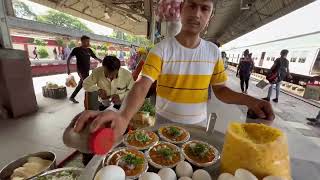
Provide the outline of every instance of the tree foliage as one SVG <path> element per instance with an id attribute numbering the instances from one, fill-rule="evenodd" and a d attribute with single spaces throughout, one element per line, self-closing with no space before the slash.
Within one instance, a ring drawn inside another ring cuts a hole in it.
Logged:
<path id="1" fill-rule="evenodd" d="M 61 12 L 51 10 L 50 9 L 46 15 L 37 16 L 37 21 L 50 24 L 56 25 L 62 27 L 70 28 L 72 29 L 79 30 L 92 33 L 92 30 L 90 29 L 83 23 L 76 18 Z"/>
<path id="2" fill-rule="evenodd" d="M 18 0 L 13 0 L 12 3 L 15 14 L 17 17 L 22 18 L 33 20 L 37 19 L 36 18 L 36 14 L 30 10 L 29 6 L 23 2 Z"/>
<path id="3" fill-rule="evenodd" d="M 136 43 L 140 45 L 141 46 L 147 47 L 151 45 L 150 39 L 149 41 L 146 37 L 141 36 L 137 36 L 121 32 L 122 31 L 114 30 L 110 36 L 108 36 L 113 38 L 120 39 L 127 41 L 131 43 Z"/>
<path id="4" fill-rule="evenodd" d="M 37 45 L 38 46 L 46 46 L 47 44 L 48 43 L 44 40 L 40 39 L 34 39 L 33 44 Z"/>
<path id="5" fill-rule="evenodd" d="M 63 39 L 59 38 L 57 38 L 56 41 L 58 46 L 64 46 L 65 44 Z"/>
<path id="6" fill-rule="evenodd" d="M 45 58 L 49 57 L 49 54 L 46 48 L 44 47 L 40 47 L 38 51 L 38 53 L 40 58 Z"/>
<path id="7" fill-rule="evenodd" d="M 69 48 L 73 48 L 77 46 L 77 43 L 74 41 L 70 41 L 70 43 L 68 45 Z"/>

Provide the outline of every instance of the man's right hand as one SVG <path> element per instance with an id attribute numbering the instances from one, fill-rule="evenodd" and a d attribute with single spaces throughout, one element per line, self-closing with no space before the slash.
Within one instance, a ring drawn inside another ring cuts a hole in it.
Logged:
<path id="1" fill-rule="evenodd" d="M 67 72 L 68 75 L 72 74 L 70 73 L 70 69 L 68 69 Z"/>
<path id="2" fill-rule="evenodd" d="M 107 92 L 105 90 L 101 89 L 99 89 L 98 92 L 99 97 L 103 100 L 106 100 L 110 97 L 107 96 Z"/>
<path id="3" fill-rule="evenodd" d="M 130 121 L 126 119 L 119 113 L 111 111 L 102 112 L 96 111 L 84 111 L 80 116 L 77 121 L 74 127 L 74 128 L 76 132 L 80 132 L 84 128 L 86 123 L 93 121 L 91 125 L 90 130 L 92 133 L 96 131 L 101 128 L 106 127 L 105 125 L 111 123 L 111 128 L 113 129 L 116 140 L 117 139 L 122 136 L 125 132 Z"/>

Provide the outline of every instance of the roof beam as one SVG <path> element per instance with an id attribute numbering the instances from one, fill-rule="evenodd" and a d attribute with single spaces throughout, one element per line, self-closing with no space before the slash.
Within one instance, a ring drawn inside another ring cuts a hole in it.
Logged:
<path id="1" fill-rule="evenodd" d="M 41 23 L 34 21 L 28 20 L 12 17 L 7 17 L 7 21 L 9 29 L 10 28 L 19 29 L 23 29 L 41 32 L 43 32 L 55 34 L 77 38 L 81 37 L 82 35 L 86 35 L 90 37 L 92 40 L 99 41 L 110 42 L 116 44 L 124 45 L 128 45 L 128 46 L 132 44 L 136 46 L 138 46 L 138 44 L 134 43 L 130 43 L 130 42 L 112 38 L 104 36 L 94 34 L 72 29 L 61 27 L 57 27 L 59 26 L 49 24 Z"/>

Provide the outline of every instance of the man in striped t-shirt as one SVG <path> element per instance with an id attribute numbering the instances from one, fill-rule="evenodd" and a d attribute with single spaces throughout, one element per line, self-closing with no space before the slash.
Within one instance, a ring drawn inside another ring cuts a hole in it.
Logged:
<path id="1" fill-rule="evenodd" d="M 157 80 L 157 90 L 156 111 L 159 119 L 164 119 L 179 123 L 192 124 L 204 123 L 207 118 L 207 111 L 208 89 L 209 85 L 223 85 L 227 79 L 223 61 L 220 57 L 220 53 L 218 48 L 214 43 L 200 39 L 200 40 L 196 48 L 188 48 L 182 45 L 178 40 L 179 34 L 177 38 L 173 37 L 162 41 L 154 48 L 150 52 L 141 74 L 144 77 L 152 81 Z"/>
<path id="2" fill-rule="evenodd" d="M 161 42 L 154 48 L 150 51 L 140 77 L 135 84 L 124 101 L 119 112 L 102 112 L 86 111 L 79 117 L 75 129 L 78 133 L 82 129 L 87 121 L 93 120 L 91 131 L 94 132 L 106 123 L 111 122 L 116 136 L 120 136 L 125 132 L 130 120 L 142 105 L 149 89 L 156 79 L 158 83 L 157 88 L 157 96 L 156 109 L 158 118 L 175 122 L 190 124 L 203 124 L 206 119 L 208 91 L 210 84 L 217 98 L 226 103 L 231 104 L 246 105 L 249 109 L 253 110 L 258 117 L 263 119 L 274 120 L 274 115 L 271 105 L 266 101 L 260 100 L 244 94 L 235 92 L 224 85 L 227 79 L 226 73 L 224 69 L 224 64 L 217 46 L 200 38 L 200 34 L 208 24 L 213 12 L 214 4 L 213 0 L 185 0 L 181 6 L 181 18 L 182 28 L 180 33 L 175 37 L 169 38 Z"/>

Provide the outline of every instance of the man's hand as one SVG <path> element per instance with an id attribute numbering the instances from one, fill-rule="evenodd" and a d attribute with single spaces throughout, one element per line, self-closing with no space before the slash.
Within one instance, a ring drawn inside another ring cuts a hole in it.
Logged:
<path id="1" fill-rule="evenodd" d="M 248 103 L 247 105 L 249 109 L 249 110 L 253 111 L 258 118 L 263 119 L 261 120 L 267 120 L 267 122 L 272 122 L 275 118 L 275 116 L 272 107 L 270 103 L 266 101 L 257 99 L 252 97 L 251 96 L 249 100 L 248 98 Z M 268 123 L 266 124 L 270 124 L 272 123 Z M 261 122 L 265 123 L 263 121 Z"/>
<path id="2" fill-rule="evenodd" d="M 99 89 L 98 92 L 99 97 L 103 100 L 107 100 L 108 99 L 107 92 L 105 90 L 101 89 Z"/>
<path id="3" fill-rule="evenodd" d="M 121 101 L 119 95 L 115 94 L 111 96 L 111 101 L 116 105 L 120 105 L 121 103 Z"/>
<path id="4" fill-rule="evenodd" d="M 92 121 L 90 128 L 91 133 L 95 132 L 96 131 L 101 128 L 106 127 L 109 123 L 114 132 L 115 138 L 117 139 L 122 136 L 125 132 L 130 121 L 126 119 L 120 114 L 116 112 L 110 111 L 103 112 L 93 111 L 84 111 L 80 116 L 77 121 L 74 127 L 75 132 L 79 132 L 84 128 L 87 123 Z"/>
<path id="5" fill-rule="evenodd" d="M 67 74 L 70 75 L 71 73 L 70 74 L 70 69 L 68 67 L 67 72 Z"/>
<path id="6" fill-rule="evenodd" d="M 292 79 L 293 78 L 291 74 L 289 74 L 288 77 L 288 79 Z"/>
<path id="7" fill-rule="evenodd" d="M 249 109 L 249 110 L 253 111 L 256 116 L 260 119 L 262 123 L 266 123 L 263 121 L 265 120 L 268 122 L 265 124 L 271 124 L 275 117 L 271 104 L 269 102 L 258 99 L 241 93 L 238 93 L 234 91 L 223 85 L 215 85 L 217 86 L 212 86 L 213 90 L 213 91 L 218 99 L 225 103 L 229 104 L 246 105 Z"/>

